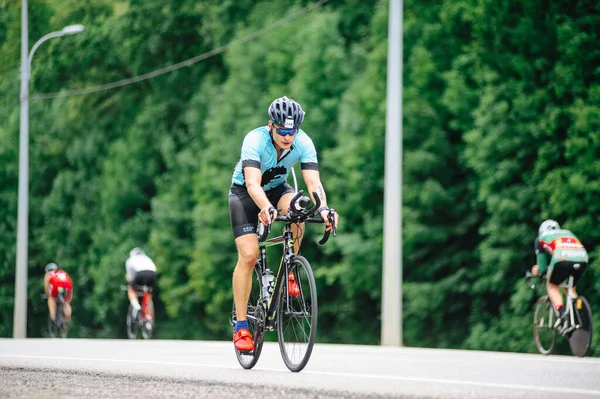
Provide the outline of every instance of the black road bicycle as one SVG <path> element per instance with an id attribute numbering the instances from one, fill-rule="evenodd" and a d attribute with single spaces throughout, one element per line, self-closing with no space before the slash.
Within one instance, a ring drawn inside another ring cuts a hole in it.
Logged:
<path id="1" fill-rule="evenodd" d="M 254 350 L 247 352 L 235 350 L 238 361 L 243 368 L 250 369 L 255 366 L 261 354 L 265 332 L 277 330 L 278 336 L 278 343 L 283 360 L 288 369 L 295 373 L 301 371 L 309 361 L 315 341 L 318 310 L 315 278 L 309 262 L 302 256 L 295 254 L 293 248 L 293 238 L 291 226 L 300 223 L 325 223 L 317 211 L 320 205 L 320 200 L 317 194 L 313 193 L 316 203 L 312 208 L 308 209 L 311 201 L 300 190 L 293 198 L 287 215 L 278 215 L 275 220 L 283 223 L 281 236 L 266 239 L 270 232 L 270 226 L 266 227 L 260 223 L 257 233 L 259 237 L 260 255 L 254 268 L 252 288 L 247 310 L 247 319 L 254 341 Z M 277 273 L 275 277 L 267 266 L 267 247 L 283 244 L 283 253 Z M 329 240 L 330 232 L 326 231 L 318 244 L 323 245 Z M 234 302 L 231 320 L 232 326 L 235 330 L 236 319 L 235 304 Z M 330 209 L 328 219 L 333 225 L 334 210 Z M 333 229 L 334 237 L 337 232 Z"/>
<path id="2" fill-rule="evenodd" d="M 51 338 L 67 338 L 69 330 L 71 325 L 71 321 L 65 317 L 64 313 L 64 309 L 65 299 L 68 293 L 66 289 L 62 287 L 58 287 L 58 294 L 56 298 L 56 316 L 54 322 L 48 314 L 48 333 Z M 47 294 L 43 294 L 41 299 L 47 299 L 48 298 Z"/>
<path id="3" fill-rule="evenodd" d="M 565 315 L 561 321 L 557 319 L 552 303 L 547 295 L 540 297 L 537 302 L 534 313 L 533 325 L 534 337 L 538 351 L 542 354 L 547 355 L 551 354 L 555 346 L 557 333 L 567 338 L 573 355 L 583 357 L 587 354 L 591 345 L 593 329 L 591 308 L 586 298 L 581 295 L 576 296 L 573 287 L 574 278 L 572 274 L 569 278 L 568 283 L 559 285 L 567 290 L 567 296 L 565 306 Z M 542 279 L 546 276 L 534 276 L 528 271 L 525 278 L 528 285 L 534 290 L 535 284 L 530 283 L 532 278 L 538 278 Z"/>

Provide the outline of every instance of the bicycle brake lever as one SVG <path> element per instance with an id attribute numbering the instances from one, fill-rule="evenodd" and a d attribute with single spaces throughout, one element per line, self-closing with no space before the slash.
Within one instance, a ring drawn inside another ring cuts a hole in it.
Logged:
<path id="1" fill-rule="evenodd" d="M 329 211 L 328 218 L 330 222 L 333 227 L 332 232 L 334 237 L 336 237 L 336 233 L 337 229 L 335 226 L 335 210 L 332 208 L 330 208 Z"/>

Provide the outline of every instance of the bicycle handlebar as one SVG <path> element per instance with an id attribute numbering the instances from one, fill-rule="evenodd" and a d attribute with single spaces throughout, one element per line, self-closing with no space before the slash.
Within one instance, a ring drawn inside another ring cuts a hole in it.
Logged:
<path id="1" fill-rule="evenodd" d="M 321 201 L 316 192 L 312 192 L 315 199 L 315 203 L 313 207 L 307 210 L 306 208 L 310 205 L 310 199 L 304 195 L 303 191 L 300 189 L 292 199 L 290 203 L 290 207 L 286 215 L 282 215 L 278 214 L 274 221 L 279 221 L 287 223 L 324 223 L 324 219 L 320 215 L 316 215 L 320 206 Z M 271 227 L 270 225 L 266 227 L 260 222 L 257 233 L 259 242 L 263 242 L 266 239 L 270 232 Z M 332 225 L 335 223 L 335 210 L 331 207 L 329 210 L 328 219 Z M 326 231 L 319 242 L 320 245 L 324 245 L 328 240 L 331 233 L 330 231 Z M 336 228 L 332 227 L 333 235 L 336 236 Z M 300 209 L 296 206 L 300 204 Z"/>
<path id="2" fill-rule="evenodd" d="M 133 285 L 132 288 L 137 292 L 144 292 L 144 287 L 148 287 L 146 289 L 146 291 L 150 293 L 154 290 L 152 288 L 147 285 L 143 284 L 141 285 Z M 120 290 L 127 293 L 129 285 L 120 285 Z"/>
<path id="3" fill-rule="evenodd" d="M 534 289 L 536 285 L 531 283 L 531 280 L 535 278 L 538 279 L 543 279 L 546 277 L 546 273 L 535 275 L 532 274 L 531 271 L 527 270 L 525 274 L 525 281 L 528 286 L 532 289 Z"/>

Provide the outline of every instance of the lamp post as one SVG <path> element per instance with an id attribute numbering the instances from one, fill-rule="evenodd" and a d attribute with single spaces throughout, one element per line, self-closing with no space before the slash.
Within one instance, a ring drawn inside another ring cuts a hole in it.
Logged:
<path id="1" fill-rule="evenodd" d="M 78 33 L 84 30 L 84 25 L 73 25 L 67 26 L 60 31 L 50 33 L 42 37 L 35 43 L 30 52 L 28 50 L 28 23 L 27 0 L 22 0 L 21 62 L 20 114 L 19 166 L 18 192 L 17 251 L 16 258 L 15 287 L 13 326 L 13 338 L 26 338 L 27 332 L 27 292 L 28 262 L 28 196 L 29 174 L 29 161 L 28 157 L 29 149 L 29 85 L 31 62 L 34 52 L 44 41 L 56 37 Z"/>
<path id="2" fill-rule="evenodd" d="M 383 263 L 381 335 L 381 344 L 388 346 L 402 346 L 402 334 L 402 39 L 403 0 L 389 0 L 387 84 L 385 152 L 384 227 Z"/>

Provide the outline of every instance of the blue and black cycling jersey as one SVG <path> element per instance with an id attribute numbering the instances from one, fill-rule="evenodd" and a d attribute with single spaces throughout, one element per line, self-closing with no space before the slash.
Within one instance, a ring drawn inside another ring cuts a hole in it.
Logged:
<path id="1" fill-rule="evenodd" d="M 248 133 L 244 139 L 241 151 L 241 156 L 234 170 L 231 183 L 235 184 L 245 186 L 245 180 L 243 172 L 243 168 L 248 167 L 260 168 L 262 175 L 261 186 L 266 191 L 278 186 L 286 181 L 290 171 L 297 162 L 300 161 L 302 170 L 318 170 L 318 164 L 316 151 L 311 138 L 301 129 L 296 133 L 294 141 L 290 149 L 284 151 L 278 160 L 276 149 L 267 126 L 262 126 Z"/>

